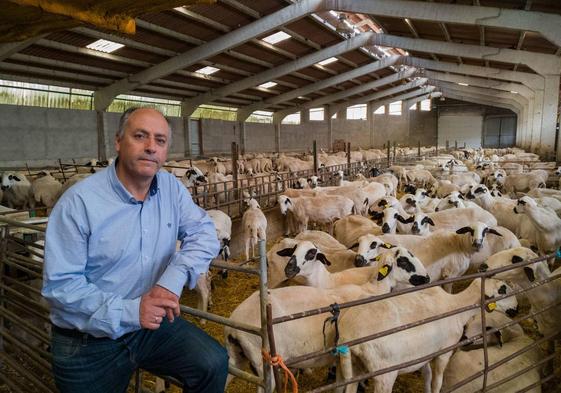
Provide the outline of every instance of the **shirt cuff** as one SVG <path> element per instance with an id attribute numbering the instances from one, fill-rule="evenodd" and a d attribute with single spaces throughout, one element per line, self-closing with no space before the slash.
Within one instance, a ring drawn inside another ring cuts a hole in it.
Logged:
<path id="1" fill-rule="evenodd" d="M 123 304 L 121 320 L 124 325 L 131 326 L 137 328 L 141 328 L 140 321 L 140 307 L 141 297 L 134 299 L 122 299 Z"/>
<path id="2" fill-rule="evenodd" d="M 179 297 L 181 297 L 182 289 L 186 282 L 188 277 L 185 272 L 180 269 L 176 266 L 170 263 L 166 269 L 163 274 L 158 281 L 156 285 L 163 287 L 177 295 Z M 189 287 L 191 288 L 191 283 L 189 283 Z"/>

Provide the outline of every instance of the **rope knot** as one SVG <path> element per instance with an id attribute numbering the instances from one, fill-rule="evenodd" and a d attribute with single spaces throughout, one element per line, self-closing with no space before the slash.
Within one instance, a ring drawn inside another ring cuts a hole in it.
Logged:
<path id="1" fill-rule="evenodd" d="M 298 385 L 296 379 L 293 374 L 284 363 L 283 358 L 279 355 L 271 356 L 269 352 L 262 348 L 262 353 L 264 361 L 274 367 L 281 367 L 284 373 L 284 385 L 285 387 L 284 392 L 287 393 L 288 383 L 288 379 L 289 377 L 292 387 L 292 393 L 298 393 Z"/>

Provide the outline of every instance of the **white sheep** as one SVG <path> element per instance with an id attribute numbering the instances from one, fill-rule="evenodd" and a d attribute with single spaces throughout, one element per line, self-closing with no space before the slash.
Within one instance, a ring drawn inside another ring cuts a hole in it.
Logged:
<path id="1" fill-rule="evenodd" d="M 334 237 L 342 244 L 347 247 L 349 247 L 361 236 L 368 233 L 376 235 L 382 234 L 382 228 L 368 218 L 358 215 L 349 215 L 335 222 L 334 227 Z"/>
<path id="2" fill-rule="evenodd" d="M 310 197 L 290 198 L 284 195 L 279 195 L 278 200 L 279 206 L 282 214 L 285 215 L 290 211 L 293 215 L 294 220 L 298 225 L 297 233 L 307 229 L 309 222 L 328 225 L 330 235 L 332 232 L 332 226 L 335 221 L 353 213 L 354 202 L 347 197 L 335 195 L 319 195 L 315 197 Z"/>
<path id="3" fill-rule="evenodd" d="M 536 188 L 541 187 L 545 187 L 547 180 L 549 175 L 547 171 L 543 170 L 534 170 L 528 173 L 516 174 L 512 174 L 507 176 L 504 182 L 504 189 L 507 194 L 511 194 L 515 192 L 524 192 Z"/>
<path id="4" fill-rule="evenodd" d="M 10 208 L 22 209 L 33 208 L 35 207 L 35 201 L 32 190 L 31 183 L 23 173 L 8 171 L 2 174 L 0 189 L 3 191 L 3 203 Z"/>
<path id="5" fill-rule="evenodd" d="M 523 214 L 528 217 L 535 229 L 534 234 L 537 247 L 542 254 L 546 254 L 555 251 L 561 244 L 561 220 L 552 210 L 539 206 L 530 196 L 525 196 L 519 199 L 514 209 L 514 213 L 519 214 Z"/>
<path id="6" fill-rule="evenodd" d="M 220 210 L 216 210 L 208 210 L 207 212 L 211 219 L 212 219 L 216 229 L 217 237 L 220 242 L 221 247 L 219 253 L 222 257 L 227 262 L 231 255 L 229 246 L 230 246 L 231 237 L 232 229 L 232 220 L 227 214 Z M 223 278 L 226 278 L 228 274 L 228 270 L 223 270 L 222 273 Z"/>
<path id="7" fill-rule="evenodd" d="M 327 306 L 370 296 L 388 293 L 398 285 L 410 286 L 409 280 L 413 275 L 426 276 L 426 271 L 420 261 L 409 253 L 403 254 L 400 248 L 395 251 L 383 254 L 379 262 L 382 267 L 375 280 L 360 286 L 350 285 L 327 289 L 302 286 L 285 287 L 271 290 L 269 298 L 272 306 L 273 318 L 294 313 Z M 277 352 L 287 359 L 323 349 L 324 345 L 323 325 L 326 316 L 323 314 L 274 325 L 274 332 Z M 262 350 L 261 337 L 225 326 L 225 340 L 231 365 L 241 368 L 248 360 L 252 368 L 262 377 Z M 230 316 L 232 320 L 259 327 L 261 323 L 259 307 L 259 292 L 255 292 L 238 306 Z M 332 355 L 329 354 L 293 365 L 298 368 L 315 368 L 331 365 L 335 360 Z M 332 342 L 334 333 L 331 328 L 326 330 L 326 342 Z M 315 260 L 319 250 L 311 257 L 310 261 Z"/>
<path id="8" fill-rule="evenodd" d="M 257 244 L 258 240 L 262 240 L 266 241 L 267 221 L 258 203 L 255 199 L 250 199 L 248 203 L 249 207 L 244 213 L 242 219 L 242 229 L 244 234 L 245 246 L 245 258 L 249 260 L 249 249 L 251 245 L 253 258 L 255 256 L 255 252 L 254 248 Z"/>
<path id="9" fill-rule="evenodd" d="M 481 279 L 476 279 L 462 293 L 451 295 L 438 287 L 434 287 L 371 303 L 348 309 L 339 321 L 340 344 L 371 335 L 480 302 L 481 296 Z M 467 322 L 475 315 L 480 314 L 479 308 L 468 311 L 359 344 L 350 347 L 351 356 L 341 356 L 341 370 L 345 380 L 352 378 L 355 372 L 372 372 L 429 355 L 459 342 Z M 424 362 L 420 362 L 398 370 L 373 377 L 373 390 L 378 393 L 390 393 L 398 375 L 412 372 L 422 369 L 430 362 L 432 370 L 432 378 L 425 378 L 425 391 L 440 392 L 444 371 L 452 354 L 451 350 Z M 509 297 L 493 303 L 497 310 L 504 311 L 518 307 L 515 297 Z M 484 293 L 491 298 L 499 296 L 498 290 L 504 283 L 498 281 L 487 280 Z M 357 384 L 350 384 L 347 391 L 356 391 Z M 494 307 L 487 307 L 487 311 L 491 311 Z"/>
<path id="10" fill-rule="evenodd" d="M 57 180 L 47 171 L 40 172 L 41 177 L 36 178 L 32 183 L 31 190 L 34 196 L 35 201 L 42 204 L 48 208 L 52 208 L 56 202 L 59 196 L 62 189 L 62 184 Z"/>
<path id="11" fill-rule="evenodd" d="M 410 229 L 400 233 L 409 233 L 424 236 L 430 232 L 429 225 L 434 227 L 434 230 L 444 229 L 454 231 L 470 223 L 479 222 L 485 223 L 489 226 L 497 226 L 497 221 L 492 214 L 478 207 L 468 208 L 438 211 L 439 212 L 429 213 L 418 212 L 408 219 L 404 221 L 409 224 L 414 224 L 402 229 Z"/>

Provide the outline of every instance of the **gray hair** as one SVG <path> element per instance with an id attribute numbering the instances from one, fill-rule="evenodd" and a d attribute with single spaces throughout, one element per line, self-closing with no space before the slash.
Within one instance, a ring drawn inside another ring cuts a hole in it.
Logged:
<path id="1" fill-rule="evenodd" d="M 120 118 L 118 128 L 116 134 L 116 138 L 122 138 L 124 135 L 126 126 L 129 119 L 132 114 L 136 111 L 140 109 L 152 109 L 156 111 L 162 115 L 166 121 L 168 126 L 169 135 L 168 140 L 168 148 L 171 144 L 172 138 L 172 129 L 171 124 L 168 118 L 159 110 L 155 108 L 145 107 L 132 107 L 124 111 Z"/>

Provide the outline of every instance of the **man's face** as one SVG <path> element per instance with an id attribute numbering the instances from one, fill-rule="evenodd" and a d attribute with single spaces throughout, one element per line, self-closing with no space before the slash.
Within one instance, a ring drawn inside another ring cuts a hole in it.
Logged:
<path id="1" fill-rule="evenodd" d="M 119 164 L 128 176 L 132 178 L 152 178 L 158 171 L 165 162 L 167 154 L 169 142 L 169 127 L 167 122 L 163 116 L 158 112 L 152 109 L 139 109 L 131 114 L 126 124 L 124 134 L 121 138 L 117 137 L 115 141 L 115 147 L 119 157 Z"/>

